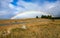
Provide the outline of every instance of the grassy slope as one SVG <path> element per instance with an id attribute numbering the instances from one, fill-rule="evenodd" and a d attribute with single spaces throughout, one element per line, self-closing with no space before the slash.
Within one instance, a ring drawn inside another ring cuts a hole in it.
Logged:
<path id="1" fill-rule="evenodd" d="M 19 20 L 0 20 L 0 38 L 60 38 L 60 20 L 55 20 L 54 22 L 48 19 L 23 19 Z M 27 29 L 20 28 L 24 25 L 25 25 Z M 5 26 L 1 26 L 4 25 L 5 24 Z M 8 33 L 9 30 L 10 33 Z"/>

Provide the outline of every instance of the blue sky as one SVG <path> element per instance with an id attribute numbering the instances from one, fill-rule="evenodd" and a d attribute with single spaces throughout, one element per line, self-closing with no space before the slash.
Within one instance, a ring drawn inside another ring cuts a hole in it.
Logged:
<path id="1" fill-rule="evenodd" d="M 17 6 L 17 4 L 18 0 L 14 0 L 10 3 L 12 4 L 16 6 Z"/>
<path id="2" fill-rule="evenodd" d="M 52 3 L 58 1 L 56 0 L 22 0 L 29 3 L 29 2 L 33 2 L 31 3 L 38 1 L 38 2 L 43 4 L 45 1 L 52 2 Z M 16 6 L 17 6 L 17 2 L 20 0 L 13 0 L 11 3 Z"/>
<path id="3" fill-rule="evenodd" d="M 28 17 L 30 17 L 26 14 L 24 12 L 27 11 L 40 11 L 44 13 L 44 15 L 46 11 L 47 14 L 50 14 L 54 16 L 59 16 L 60 18 L 60 0 L 0 0 L 0 19 L 9 19 L 19 14 L 23 14 L 24 13 L 25 14 L 24 16 L 26 16 L 27 15 Z M 32 13 L 32 14 L 36 16 L 36 15 Z M 24 17 L 22 16 L 20 16 L 20 17 Z M 30 14 L 30 13 L 29 12 L 29 14 Z M 41 14 L 40 13 L 40 15 L 41 15 Z"/>

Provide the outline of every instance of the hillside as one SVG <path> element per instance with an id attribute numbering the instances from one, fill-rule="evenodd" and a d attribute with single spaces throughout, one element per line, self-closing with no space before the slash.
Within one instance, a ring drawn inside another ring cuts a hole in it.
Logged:
<path id="1" fill-rule="evenodd" d="M 57 19 L 54 21 L 53 21 L 50 19 L 45 19 L 37 18 L 39 19 L 33 18 L 31 19 L 23 19 L 9 20 L 0 20 L 0 38 L 60 38 L 60 18 L 58 21 Z"/>

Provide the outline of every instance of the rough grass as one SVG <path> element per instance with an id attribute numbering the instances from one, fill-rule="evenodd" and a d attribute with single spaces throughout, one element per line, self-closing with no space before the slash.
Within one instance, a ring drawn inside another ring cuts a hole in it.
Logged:
<path id="1" fill-rule="evenodd" d="M 10 20 L 6 22 L 6 20 L 5 21 L 2 21 L 3 23 L 0 24 L 5 24 L 5 22 L 8 23 L 10 22 L 10 24 L 6 25 L 6 26 L 0 26 L 0 38 L 60 38 L 60 20 L 55 20 L 54 22 L 49 19 L 25 19 L 25 20 L 12 20 L 12 21 Z M 16 21 L 20 23 L 20 22 L 27 22 L 23 24 L 11 24 L 11 23 Z M 27 29 L 21 28 L 22 27 L 22 25 L 25 25 Z M 8 32 L 7 31 L 10 31 L 10 33 L 8 34 Z M 0 21 L 1 22 L 1 21 Z"/>

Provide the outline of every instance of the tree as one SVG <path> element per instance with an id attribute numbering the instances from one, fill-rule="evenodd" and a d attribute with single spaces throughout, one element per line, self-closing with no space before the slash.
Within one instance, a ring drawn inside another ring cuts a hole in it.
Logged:
<path id="1" fill-rule="evenodd" d="M 45 18 L 50 19 L 53 17 L 50 15 L 42 15 L 41 18 Z"/>
<path id="2" fill-rule="evenodd" d="M 35 17 L 38 18 L 38 16 Z"/>

